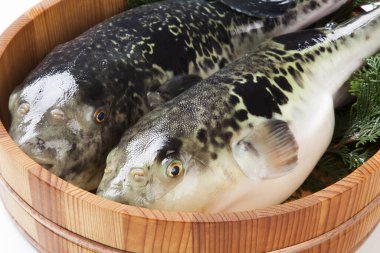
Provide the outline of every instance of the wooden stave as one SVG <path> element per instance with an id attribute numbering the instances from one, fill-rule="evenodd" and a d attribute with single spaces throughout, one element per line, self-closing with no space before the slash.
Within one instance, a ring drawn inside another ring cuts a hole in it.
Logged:
<path id="1" fill-rule="evenodd" d="M 30 206 L 51 222 L 65 228 L 74 233 L 105 245 L 123 250 L 140 251 L 201 251 L 210 252 L 216 249 L 220 252 L 231 252 L 254 249 L 259 252 L 281 249 L 310 240 L 336 228 L 343 224 L 373 201 L 380 194 L 380 187 L 375 184 L 379 181 L 380 151 L 366 163 L 344 179 L 329 187 L 308 197 L 282 205 L 245 212 L 216 214 L 165 212 L 117 204 L 83 191 L 52 175 L 29 158 L 16 146 L 7 133 L 4 125 L 0 123 L 0 156 L 2 163 L 0 167 L 1 175 L 10 187 Z M 41 60 L 44 54 L 52 49 L 55 43 L 64 41 L 76 35 L 88 25 L 89 21 L 75 32 L 53 39 L 49 37 L 40 37 L 20 51 L 23 42 L 31 43 L 29 37 L 25 41 L 19 36 L 35 34 L 45 27 L 50 32 L 57 25 L 51 25 L 49 17 L 62 13 L 63 5 L 72 6 L 77 5 L 79 1 L 67 0 L 43 1 L 18 19 L 0 38 L 0 94 L 9 94 L 13 86 L 21 81 L 24 76 Z M 7 68 L 4 62 L 10 62 L 9 49 L 13 54 L 24 53 L 34 59 L 19 70 L 22 74 L 15 76 L 10 69 L 21 67 L 14 61 Z M 90 231 L 96 229 L 93 225 L 99 211 L 101 219 L 116 225 L 116 229 L 108 225 L 103 233 L 95 234 Z M 106 7 L 105 1 L 98 1 L 81 0 L 79 4 L 91 10 L 90 4 Z M 333 212 L 341 203 L 354 200 L 354 204 L 344 211 Z M 115 12 L 124 7 L 125 2 L 113 0 L 114 6 L 105 13 Z M 80 228 L 72 220 L 86 220 L 90 227 Z M 5 123 L 9 123 L 9 114 L 3 110 L 5 103 L 3 99 L 1 113 Z M 165 238 L 165 233 L 178 233 L 182 234 L 171 236 L 169 242 L 158 243 Z M 284 227 L 292 224 L 293 235 L 287 236 Z M 114 240 L 106 237 L 111 231 L 116 233 L 121 237 Z M 134 238 L 146 234 L 154 237 L 143 240 Z M 305 217 L 310 217 L 315 224 L 310 228 Z M 132 230 L 136 235 L 125 234 L 125 228 Z M 83 12 L 74 13 L 75 9 L 70 15 L 82 17 Z M 245 231 L 250 237 L 245 240 L 241 236 Z M 53 207 L 45 206 L 47 202 L 57 204 Z M 10 84 L 4 89 L 3 84 L 10 80 Z M 277 234 L 284 234 L 278 239 Z M 156 233 L 164 234 L 156 237 Z M 374 219 L 380 220 L 380 215 Z M 276 225 L 281 224 L 280 230 Z M 140 229 L 143 225 L 147 229 Z M 301 232 L 294 232 L 295 228 Z M 71 208 L 78 211 L 70 211 Z"/>

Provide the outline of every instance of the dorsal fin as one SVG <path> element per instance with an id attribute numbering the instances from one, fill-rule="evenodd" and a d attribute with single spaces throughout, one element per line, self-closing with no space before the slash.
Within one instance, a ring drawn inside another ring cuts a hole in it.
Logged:
<path id="1" fill-rule="evenodd" d="M 295 6 L 297 0 L 217 0 L 228 6 L 232 9 L 250 16 L 262 18 L 269 17 L 274 17 L 282 15 L 289 9 Z"/>
<path id="2" fill-rule="evenodd" d="M 147 97 L 148 103 L 151 108 L 154 108 L 177 96 L 184 91 L 188 89 L 203 79 L 199 75 L 186 74 L 181 75 L 175 76 L 171 79 L 167 81 L 163 84 L 155 91 L 147 93 Z"/>

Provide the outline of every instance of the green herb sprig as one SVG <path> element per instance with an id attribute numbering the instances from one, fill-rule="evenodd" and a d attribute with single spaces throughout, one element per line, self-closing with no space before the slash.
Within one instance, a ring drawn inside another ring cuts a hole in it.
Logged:
<path id="1" fill-rule="evenodd" d="M 336 110 L 336 125 L 332 142 L 312 173 L 300 188 L 295 196 L 300 196 L 301 192 L 315 192 L 322 189 L 346 176 L 374 155 L 380 148 L 380 52 L 366 60 L 366 65 L 354 74 L 349 82 L 350 87 L 349 91 L 356 99 L 352 104 Z"/>

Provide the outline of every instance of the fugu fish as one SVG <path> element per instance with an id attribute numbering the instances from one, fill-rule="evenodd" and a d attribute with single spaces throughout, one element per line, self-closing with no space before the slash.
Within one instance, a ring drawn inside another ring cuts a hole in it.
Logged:
<path id="1" fill-rule="evenodd" d="M 334 127 L 334 102 L 339 99 L 342 87 L 356 69 L 362 65 L 365 58 L 377 52 L 380 47 L 380 8 L 369 13 L 352 19 L 335 27 L 306 30 L 280 36 L 262 43 L 256 51 L 238 60 L 142 117 L 133 127 L 127 129 L 118 146 L 109 153 L 107 160 L 107 166 L 97 194 L 122 203 L 149 208 L 178 211 L 239 211 L 270 206 L 286 200 L 302 183 L 310 173 L 330 143 Z"/>
<path id="2" fill-rule="evenodd" d="M 107 153 L 117 144 L 124 130 L 133 124 L 144 114 L 156 106 L 175 96 L 251 50 L 260 42 L 269 37 L 299 29 L 308 25 L 340 7 L 347 0 L 310 0 L 301 2 L 281 15 L 271 18 L 257 18 L 240 13 L 217 1 L 195 0 L 169 0 L 136 8 L 117 15 L 97 25 L 73 40 L 56 47 L 10 96 L 9 107 L 12 117 L 10 133 L 13 139 L 26 154 L 52 172 L 65 180 L 90 191 L 97 187 L 102 175 Z"/>

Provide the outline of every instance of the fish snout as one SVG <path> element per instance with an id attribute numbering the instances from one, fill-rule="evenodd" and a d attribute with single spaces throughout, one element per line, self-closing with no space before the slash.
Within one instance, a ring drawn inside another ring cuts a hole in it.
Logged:
<path id="1" fill-rule="evenodd" d="M 33 137 L 33 138 L 29 140 L 19 144 L 19 147 L 35 161 L 43 167 L 49 170 L 54 166 L 54 153 L 50 150 L 47 148 L 45 140 L 42 139 L 38 137 Z"/>
<path id="2" fill-rule="evenodd" d="M 20 92 L 19 91 L 15 91 L 10 95 L 8 103 L 8 107 L 11 113 L 13 113 L 15 111 L 17 102 L 18 101 Z"/>
<path id="3" fill-rule="evenodd" d="M 114 185 L 106 188 L 98 188 L 98 189 L 96 193 L 97 195 L 110 200 L 126 204 L 129 202 L 121 197 L 122 195 L 121 188 Z"/>

